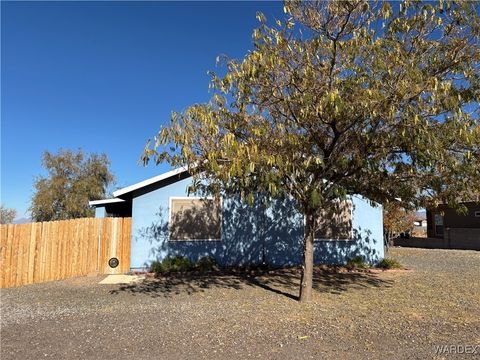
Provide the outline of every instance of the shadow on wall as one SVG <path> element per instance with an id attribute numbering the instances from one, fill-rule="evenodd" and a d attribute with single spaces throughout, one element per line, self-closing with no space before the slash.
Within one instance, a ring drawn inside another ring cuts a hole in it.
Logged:
<path id="1" fill-rule="evenodd" d="M 286 199 L 280 199 L 272 202 L 270 206 L 265 212 L 265 219 L 263 223 L 263 236 L 266 249 L 266 264 L 273 266 L 298 265 L 303 262 L 303 246 L 304 224 L 303 215 L 297 211 L 292 200 Z M 332 225 L 330 229 L 321 229 L 317 233 L 339 234 L 337 238 L 331 239 L 315 239 L 314 244 L 314 260 L 316 264 L 346 264 L 349 259 L 359 256 L 371 264 L 375 264 L 379 259 L 379 254 L 375 247 L 379 240 L 374 238 L 371 230 L 363 228 L 358 225 L 346 237 L 343 229 L 339 232 L 331 230 L 336 228 L 351 228 L 353 222 L 351 218 L 344 218 Z M 332 218 L 337 217 L 339 213 L 334 212 L 329 214 Z M 355 204 L 352 204 L 352 211 L 355 215 Z"/>
<path id="2" fill-rule="evenodd" d="M 298 293 L 300 274 L 299 268 L 287 268 L 285 269 L 267 270 L 263 269 L 251 270 L 235 270 L 204 274 L 188 273 L 183 274 L 179 273 L 166 277 L 155 279 L 147 279 L 140 283 L 131 285 L 121 285 L 117 289 L 111 290 L 110 294 L 128 293 L 132 295 L 145 295 L 153 297 L 172 297 L 184 294 L 191 295 L 204 292 L 209 289 L 226 289 L 241 290 L 249 288 L 260 288 L 298 301 Z M 343 272 L 334 267 L 318 266 L 314 268 L 314 279 L 313 286 L 315 291 L 337 294 L 363 288 L 384 288 L 391 287 L 393 281 L 379 278 L 378 274 L 366 272 Z"/>
<path id="3" fill-rule="evenodd" d="M 361 257 L 370 264 L 376 264 L 379 259 L 379 255 L 374 247 L 378 240 L 372 237 L 372 232 L 368 229 L 364 229 L 360 226 L 352 230 L 352 240 L 326 241 L 321 240 L 314 242 L 315 250 L 316 262 L 320 263 L 335 264 L 344 264 L 354 257 Z"/>
<path id="4" fill-rule="evenodd" d="M 285 199 L 274 200 L 266 208 L 258 198 L 252 207 L 236 197 L 224 199 L 221 208 L 213 201 L 186 205 L 181 211 L 177 208 L 173 209 L 171 225 L 169 222 L 169 209 L 160 208 L 152 224 L 139 230 L 136 235 L 138 244 L 149 243 L 149 258 L 161 260 L 168 256 L 185 256 L 194 262 L 205 256 L 210 256 L 221 266 L 267 265 L 274 267 L 297 265 L 302 264 L 303 254 L 303 238 L 304 226 L 303 215 L 296 210 L 293 200 Z M 379 240 L 374 238 L 370 230 L 357 225 L 352 231 L 349 240 L 316 240 L 314 244 L 315 251 L 314 258 L 316 263 L 344 264 L 353 257 L 360 256 L 370 263 L 375 263 L 379 257 L 375 245 Z M 221 216 L 211 218 L 210 214 L 221 210 Z M 221 233 L 221 240 L 205 240 L 219 237 Z M 188 241 L 187 238 L 196 240 Z M 147 268 L 149 263 L 145 262 Z"/>
<path id="5" fill-rule="evenodd" d="M 217 205 L 205 203 L 192 204 L 180 211 L 172 211 L 172 220 L 169 224 L 169 209 L 160 208 L 152 224 L 139 230 L 136 235 L 136 243 L 149 243 L 149 258 L 161 260 L 168 256 L 185 256 L 194 262 L 205 256 L 211 256 L 220 266 L 233 266 L 256 265 L 262 264 L 262 253 L 263 249 L 257 229 L 259 208 L 257 204 L 250 206 L 236 198 L 223 199 L 222 206 L 217 209 L 221 214 L 219 221 L 215 220 L 216 216 L 206 215 L 215 213 Z M 145 266 L 149 265 L 146 261 Z"/>

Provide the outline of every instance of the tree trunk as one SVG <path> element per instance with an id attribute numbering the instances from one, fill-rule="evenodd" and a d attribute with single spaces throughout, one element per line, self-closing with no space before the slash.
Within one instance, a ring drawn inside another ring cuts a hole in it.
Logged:
<path id="1" fill-rule="evenodd" d="M 390 231 L 385 231 L 384 236 L 385 240 L 384 238 L 384 246 L 385 252 L 388 252 L 390 244 L 390 240 L 391 236 L 390 235 Z"/>
<path id="2" fill-rule="evenodd" d="M 309 302 L 312 296 L 313 274 L 313 258 L 314 226 L 314 218 L 313 214 L 306 214 L 305 217 L 304 242 L 304 260 L 302 270 L 301 283 L 300 287 L 299 298 L 300 302 Z"/>

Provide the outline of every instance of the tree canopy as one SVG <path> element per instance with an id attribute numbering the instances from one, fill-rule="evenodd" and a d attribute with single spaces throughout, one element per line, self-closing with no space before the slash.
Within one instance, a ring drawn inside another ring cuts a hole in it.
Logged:
<path id="1" fill-rule="evenodd" d="M 110 163 L 108 158 L 105 154 L 99 155 L 95 154 L 87 155 L 81 150 L 74 152 L 70 150 L 60 150 L 56 155 L 47 151 L 43 153 L 42 165 L 48 173 L 47 177 L 39 176 L 34 183 L 35 191 L 30 209 L 32 218 L 36 221 L 49 221 L 94 216 L 94 211 L 88 204 L 88 200 L 95 200 L 105 198 L 108 187 L 114 182 L 114 177 L 110 172 L 109 167 Z"/>
<path id="2" fill-rule="evenodd" d="M 15 209 L 9 208 L 8 208 L 2 204 L 0 206 L 0 224 L 11 224 L 15 218 L 17 214 L 17 212 Z"/>
<path id="3" fill-rule="evenodd" d="M 401 207 L 396 202 L 392 201 L 384 205 L 383 212 L 383 218 L 384 234 L 385 238 L 386 246 L 388 246 L 393 237 L 405 232 L 409 232 L 413 229 L 414 225 L 415 217 L 415 212 Z"/>
<path id="4" fill-rule="evenodd" d="M 480 53 L 479 41 L 480 27 L 478 4 L 471 2 L 437 2 L 405 1 L 398 3 L 358 1 L 289 1 L 284 3 L 285 19 L 269 26 L 264 14 L 257 14 L 260 26 L 253 31 L 253 49 L 241 60 L 222 58 L 227 70 L 224 76 L 212 75 L 212 100 L 206 104 L 196 104 L 179 113 L 173 113 L 170 125 L 162 128 L 152 142 L 147 143 L 143 160 L 167 161 L 173 166 L 187 166 L 194 177 L 194 184 L 206 183 L 200 190 L 212 193 L 237 192 L 252 202 L 254 194 L 265 193 L 271 196 L 287 195 L 293 197 L 306 218 L 304 264 L 300 298 L 307 301 L 311 295 L 313 238 L 320 210 L 351 194 L 359 194 L 383 204 L 400 197 L 402 206 L 412 207 L 440 201 L 454 203 L 464 199 L 478 198 L 480 183 L 479 69 Z"/>

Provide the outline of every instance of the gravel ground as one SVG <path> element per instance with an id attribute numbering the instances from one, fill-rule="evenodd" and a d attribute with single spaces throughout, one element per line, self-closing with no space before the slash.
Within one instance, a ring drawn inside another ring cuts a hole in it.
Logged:
<path id="1" fill-rule="evenodd" d="M 316 268 L 314 298 L 312 304 L 302 305 L 295 301 L 298 287 L 298 272 L 294 269 L 263 272 L 181 277 L 146 281 L 135 286 L 99 285 L 100 277 L 87 277 L 1 290 L 1 359 L 77 358 L 88 359 L 203 359 L 242 359 L 247 358 L 290 359 L 371 359 L 480 358 L 480 346 L 476 354 L 436 355 L 435 345 L 480 345 L 480 252 L 469 251 L 392 248 L 386 256 L 398 258 L 409 270 L 365 273 L 349 272 L 324 268 Z"/>

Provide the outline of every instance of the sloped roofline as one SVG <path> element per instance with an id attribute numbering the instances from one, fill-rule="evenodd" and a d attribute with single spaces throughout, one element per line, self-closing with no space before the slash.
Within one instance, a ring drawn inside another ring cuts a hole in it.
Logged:
<path id="1" fill-rule="evenodd" d="M 97 206 L 106 204 L 115 203 L 125 202 L 125 200 L 117 198 L 109 198 L 111 199 L 107 199 L 95 200 L 89 201 L 89 205 L 92 206 Z"/>
<path id="2" fill-rule="evenodd" d="M 117 190 L 113 192 L 113 197 L 117 198 L 126 194 L 156 183 L 181 174 L 187 172 L 187 167 L 179 167 L 181 168 L 174 169 L 165 173 L 156 176 L 142 181 L 126 187 Z"/>

